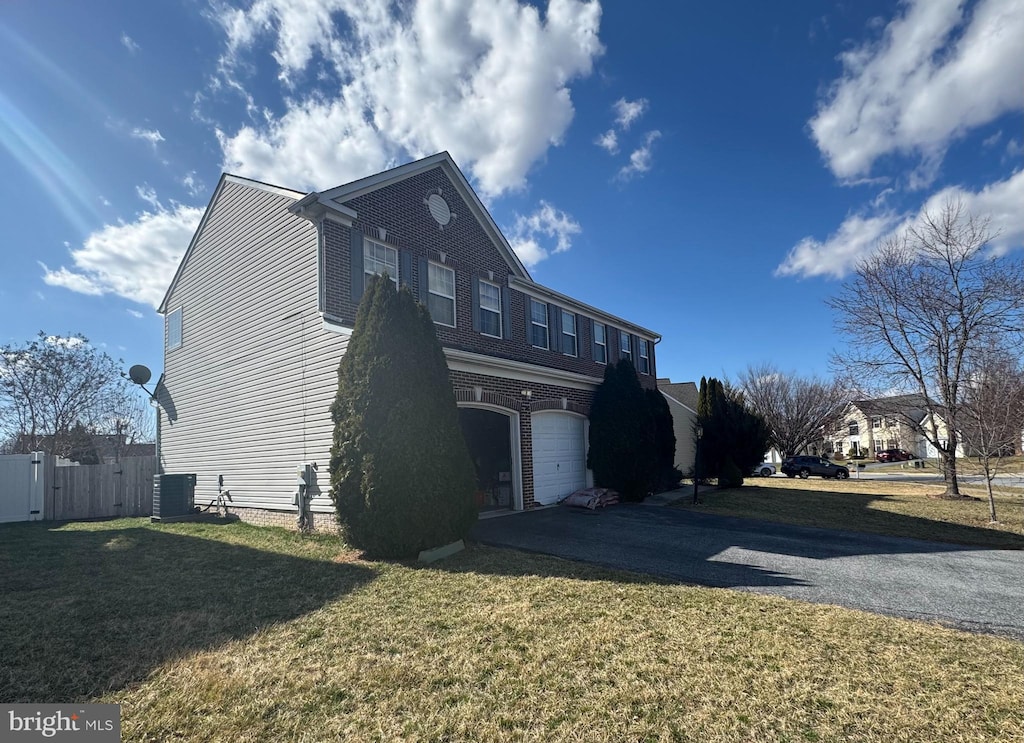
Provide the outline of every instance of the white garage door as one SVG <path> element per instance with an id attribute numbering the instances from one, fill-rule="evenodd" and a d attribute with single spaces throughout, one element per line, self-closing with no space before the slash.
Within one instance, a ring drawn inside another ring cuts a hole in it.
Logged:
<path id="1" fill-rule="evenodd" d="M 584 429 L 585 418 L 560 412 L 541 412 L 532 415 L 532 435 L 534 498 L 538 504 L 553 504 L 575 491 L 585 487 L 587 480 Z"/>

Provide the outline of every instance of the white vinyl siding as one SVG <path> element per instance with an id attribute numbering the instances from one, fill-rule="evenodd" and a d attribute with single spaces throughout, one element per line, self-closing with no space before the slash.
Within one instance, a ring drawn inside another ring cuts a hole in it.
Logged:
<path id="1" fill-rule="evenodd" d="M 378 243 L 364 236 L 364 289 L 372 276 L 386 273 L 398 288 L 399 284 L 398 253 L 396 249 Z"/>
<path id="2" fill-rule="evenodd" d="M 499 338 L 502 336 L 501 287 L 482 280 L 479 283 L 480 319 L 481 330 L 483 334 Z"/>
<path id="3" fill-rule="evenodd" d="M 600 363 L 607 363 L 607 351 L 606 326 L 600 323 L 594 322 L 594 344 L 595 348 L 594 355 L 594 360 Z"/>
<path id="4" fill-rule="evenodd" d="M 189 307 L 189 342 L 164 358 L 165 379 L 158 391 L 161 408 L 161 457 L 164 473 L 196 473 L 196 505 L 204 506 L 216 498 L 218 475 L 222 474 L 234 506 L 294 512 L 296 468 L 303 462 L 316 462 L 319 467 L 311 506 L 314 511 L 330 512 L 329 469 L 333 427 L 329 410 L 337 389 L 337 366 L 347 347 L 347 336 L 325 330 L 317 306 L 317 233 L 315 225 L 286 211 L 295 200 L 263 189 L 226 181 L 167 301 L 167 307 Z"/>
<path id="5" fill-rule="evenodd" d="M 643 339 L 638 340 L 639 352 L 639 369 L 640 373 L 650 375 L 650 365 L 649 356 L 648 341 Z"/>
<path id="6" fill-rule="evenodd" d="M 529 299 L 531 311 L 531 323 L 530 334 L 531 344 L 535 347 L 549 349 L 548 330 L 548 305 L 531 298 Z"/>
<path id="7" fill-rule="evenodd" d="M 561 347 L 564 354 L 570 356 L 578 356 L 577 345 L 576 314 L 563 310 L 561 311 L 562 329 L 562 342 Z"/>
<path id="8" fill-rule="evenodd" d="M 428 283 L 429 288 L 428 307 L 431 315 L 436 323 L 452 327 L 456 326 L 455 273 L 452 269 L 432 263 L 428 263 L 429 278 Z"/>
<path id="9" fill-rule="evenodd" d="M 182 331 L 183 309 L 179 307 L 166 316 L 166 347 L 168 351 L 174 350 L 178 348 L 182 345 Z"/>

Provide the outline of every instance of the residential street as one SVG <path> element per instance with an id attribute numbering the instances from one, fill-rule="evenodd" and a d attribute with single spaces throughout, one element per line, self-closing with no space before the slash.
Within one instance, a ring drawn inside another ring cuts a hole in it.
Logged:
<path id="1" fill-rule="evenodd" d="M 485 543 L 537 552 L 656 575 L 688 583 L 732 588 L 946 624 L 965 630 L 1005 635 L 1024 641 L 1024 551 L 997 550 L 755 521 L 638 504 L 624 504 L 597 511 L 560 507 L 482 520 L 475 527 L 471 537 Z"/>

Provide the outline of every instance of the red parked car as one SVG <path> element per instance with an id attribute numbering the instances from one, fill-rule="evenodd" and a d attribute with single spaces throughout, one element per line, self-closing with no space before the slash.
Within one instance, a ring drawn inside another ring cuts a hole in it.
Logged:
<path id="1" fill-rule="evenodd" d="M 902 449 L 887 449 L 879 452 L 876 456 L 876 460 L 879 462 L 887 462 L 908 461 L 913 459 L 913 455 Z"/>

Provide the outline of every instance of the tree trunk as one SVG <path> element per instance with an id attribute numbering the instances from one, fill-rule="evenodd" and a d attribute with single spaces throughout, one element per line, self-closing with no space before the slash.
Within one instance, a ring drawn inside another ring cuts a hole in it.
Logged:
<path id="1" fill-rule="evenodd" d="M 989 476 L 986 467 L 986 481 L 989 505 L 990 517 L 990 523 L 996 523 L 997 521 L 993 491 L 992 486 L 992 480 Z"/>
<path id="2" fill-rule="evenodd" d="M 955 499 L 963 497 L 959 489 L 955 452 L 940 451 L 943 461 L 943 467 L 946 484 L 946 490 L 943 496 L 944 498 Z"/>

